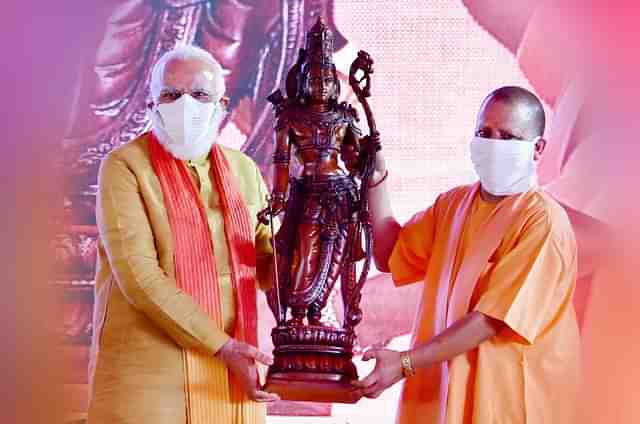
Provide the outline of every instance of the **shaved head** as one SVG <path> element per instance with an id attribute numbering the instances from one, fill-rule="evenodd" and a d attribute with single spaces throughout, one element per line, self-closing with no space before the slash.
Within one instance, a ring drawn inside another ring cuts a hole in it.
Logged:
<path id="1" fill-rule="evenodd" d="M 545 115 L 543 106 L 539 99 L 531 92 L 521 87 L 513 86 L 505 86 L 495 90 L 488 95 L 483 102 L 478 116 L 477 131 L 481 131 L 483 127 L 493 127 L 495 134 L 489 134 L 486 138 L 491 138 L 532 140 L 543 135 L 545 128 Z"/>
<path id="2" fill-rule="evenodd" d="M 534 94 L 521 87 L 507 86 L 491 92 L 482 103 L 477 119 L 474 139 L 471 144 L 471 158 L 481 182 L 481 194 L 484 200 L 496 203 L 506 196 L 528 190 L 535 181 L 535 162 L 539 161 L 546 146 L 546 140 L 542 137 L 545 129 L 545 116 L 542 104 Z"/>

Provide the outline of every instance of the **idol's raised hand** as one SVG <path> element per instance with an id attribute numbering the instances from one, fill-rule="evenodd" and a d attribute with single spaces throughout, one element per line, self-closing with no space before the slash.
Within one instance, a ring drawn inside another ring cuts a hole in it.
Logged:
<path id="1" fill-rule="evenodd" d="M 401 363 L 401 352 L 385 349 L 371 349 L 363 354 L 363 361 L 376 360 L 375 368 L 368 376 L 361 380 L 353 383 L 359 390 L 362 396 L 370 398 L 376 398 L 385 390 L 390 387 L 403 378 L 403 373 Z"/>

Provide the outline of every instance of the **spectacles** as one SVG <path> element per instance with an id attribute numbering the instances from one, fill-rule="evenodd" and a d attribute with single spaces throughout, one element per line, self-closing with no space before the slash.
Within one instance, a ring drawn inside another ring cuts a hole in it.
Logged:
<path id="1" fill-rule="evenodd" d="M 159 103 L 168 103 L 173 102 L 179 99 L 183 94 L 188 94 L 195 99 L 203 103 L 210 103 L 214 101 L 214 95 L 205 90 L 201 89 L 196 89 L 189 91 L 180 90 L 174 89 L 162 89 L 158 99 Z"/>

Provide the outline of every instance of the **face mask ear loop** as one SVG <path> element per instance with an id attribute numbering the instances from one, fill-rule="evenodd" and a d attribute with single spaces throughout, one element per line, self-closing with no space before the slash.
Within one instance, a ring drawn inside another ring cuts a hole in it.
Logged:
<path id="1" fill-rule="evenodd" d="M 161 113 L 159 111 L 157 107 L 158 106 L 154 106 L 151 112 L 154 114 L 156 114 L 159 120 L 159 121 L 164 128 L 165 124 L 165 123 Z"/>
<path id="2" fill-rule="evenodd" d="M 537 166 L 540 161 L 535 159 L 535 155 L 537 151 L 537 146 L 539 141 L 543 139 L 543 137 L 541 136 L 537 136 L 531 141 L 534 143 L 534 147 L 532 155 L 533 156 L 532 158 L 537 168 Z"/>

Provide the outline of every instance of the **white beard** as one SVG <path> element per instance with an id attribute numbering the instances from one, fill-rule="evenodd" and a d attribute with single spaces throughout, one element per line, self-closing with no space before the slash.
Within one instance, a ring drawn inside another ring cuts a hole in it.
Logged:
<path id="1" fill-rule="evenodd" d="M 220 126 L 226 114 L 226 113 L 220 106 L 216 106 L 211 118 L 210 124 L 205 132 L 198 139 L 186 144 L 179 144 L 174 141 L 165 130 L 161 116 L 155 108 L 149 109 L 147 113 L 150 119 L 152 131 L 162 146 L 174 157 L 181 160 L 194 160 L 203 157 L 209 153 L 213 145 L 217 142 Z"/>

